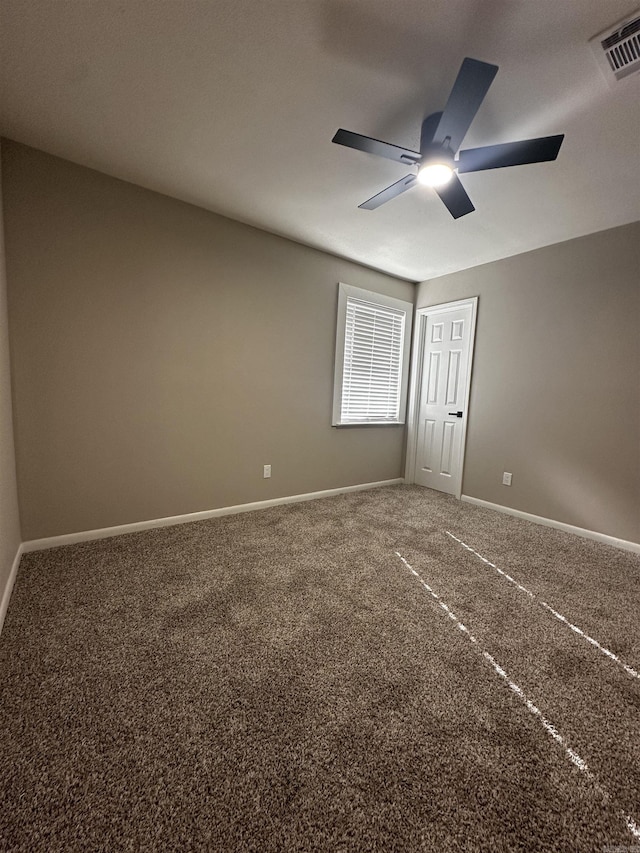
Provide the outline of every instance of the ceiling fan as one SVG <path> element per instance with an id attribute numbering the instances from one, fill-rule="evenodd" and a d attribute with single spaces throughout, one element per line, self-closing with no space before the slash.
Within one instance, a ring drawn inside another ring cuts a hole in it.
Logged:
<path id="1" fill-rule="evenodd" d="M 457 219 L 476 209 L 456 174 L 555 160 L 564 138 L 564 134 L 463 150 L 458 150 L 498 70 L 498 66 L 465 57 L 443 112 L 435 112 L 425 118 L 421 128 L 420 151 L 416 152 L 342 129 L 337 130 L 332 142 L 419 168 L 416 174 L 409 174 L 361 204 L 360 208 L 373 210 L 420 183 L 433 187 L 453 217 Z"/>

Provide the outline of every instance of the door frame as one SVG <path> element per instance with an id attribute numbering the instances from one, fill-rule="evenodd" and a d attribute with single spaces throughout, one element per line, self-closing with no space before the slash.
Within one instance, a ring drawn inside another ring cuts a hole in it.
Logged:
<path id="1" fill-rule="evenodd" d="M 465 404 L 465 417 L 462 426 L 462 441 L 460 479 L 455 495 L 457 499 L 461 499 L 466 447 L 466 440 L 473 366 L 476 323 L 477 317 L 478 296 L 419 308 L 414 311 L 414 323 L 409 402 L 407 421 L 407 445 L 405 467 L 405 483 L 410 484 L 415 483 L 415 467 L 417 448 L 419 397 L 421 387 L 424 362 L 427 319 L 428 315 L 435 315 L 466 306 L 471 306 L 471 325 L 469 347 L 469 368 Z"/>

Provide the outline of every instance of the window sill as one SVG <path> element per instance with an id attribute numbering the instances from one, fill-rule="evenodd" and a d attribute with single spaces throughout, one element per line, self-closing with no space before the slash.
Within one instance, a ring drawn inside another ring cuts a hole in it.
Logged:
<path id="1" fill-rule="evenodd" d="M 379 427 L 383 426 L 390 427 L 401 427 L 405 426 L 405 421 L 383 421 L 379 422 L 367 421 L 365 422 L 356 422 L 336 423 L 332 424 L 332 428 L 338 428 L 340 429 L 357 427 L 355 428 L 368 427 Z"/>

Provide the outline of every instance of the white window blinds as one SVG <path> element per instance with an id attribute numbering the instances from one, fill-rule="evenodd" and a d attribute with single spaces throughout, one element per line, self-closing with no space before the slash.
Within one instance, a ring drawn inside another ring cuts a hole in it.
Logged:
<path id="1" fill-rule="evenodd" d="M 383 305 L 369 303 L 349 296 L 346 308 L 340 423 L 399 422 L 402 385 L 402 374 L 406 312 Z"/>

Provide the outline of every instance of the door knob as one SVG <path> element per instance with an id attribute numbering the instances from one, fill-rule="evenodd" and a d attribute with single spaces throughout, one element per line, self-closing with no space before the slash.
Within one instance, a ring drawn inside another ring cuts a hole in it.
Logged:
<path id="1" fill-rule="evenodd" d="M 461 418 L 463 417 L 463 413 L 462 411 L 459 411 L 455 412 L 449 412 L 448 415 L 451 416 L 456 416 L 457 418 Z"/>

